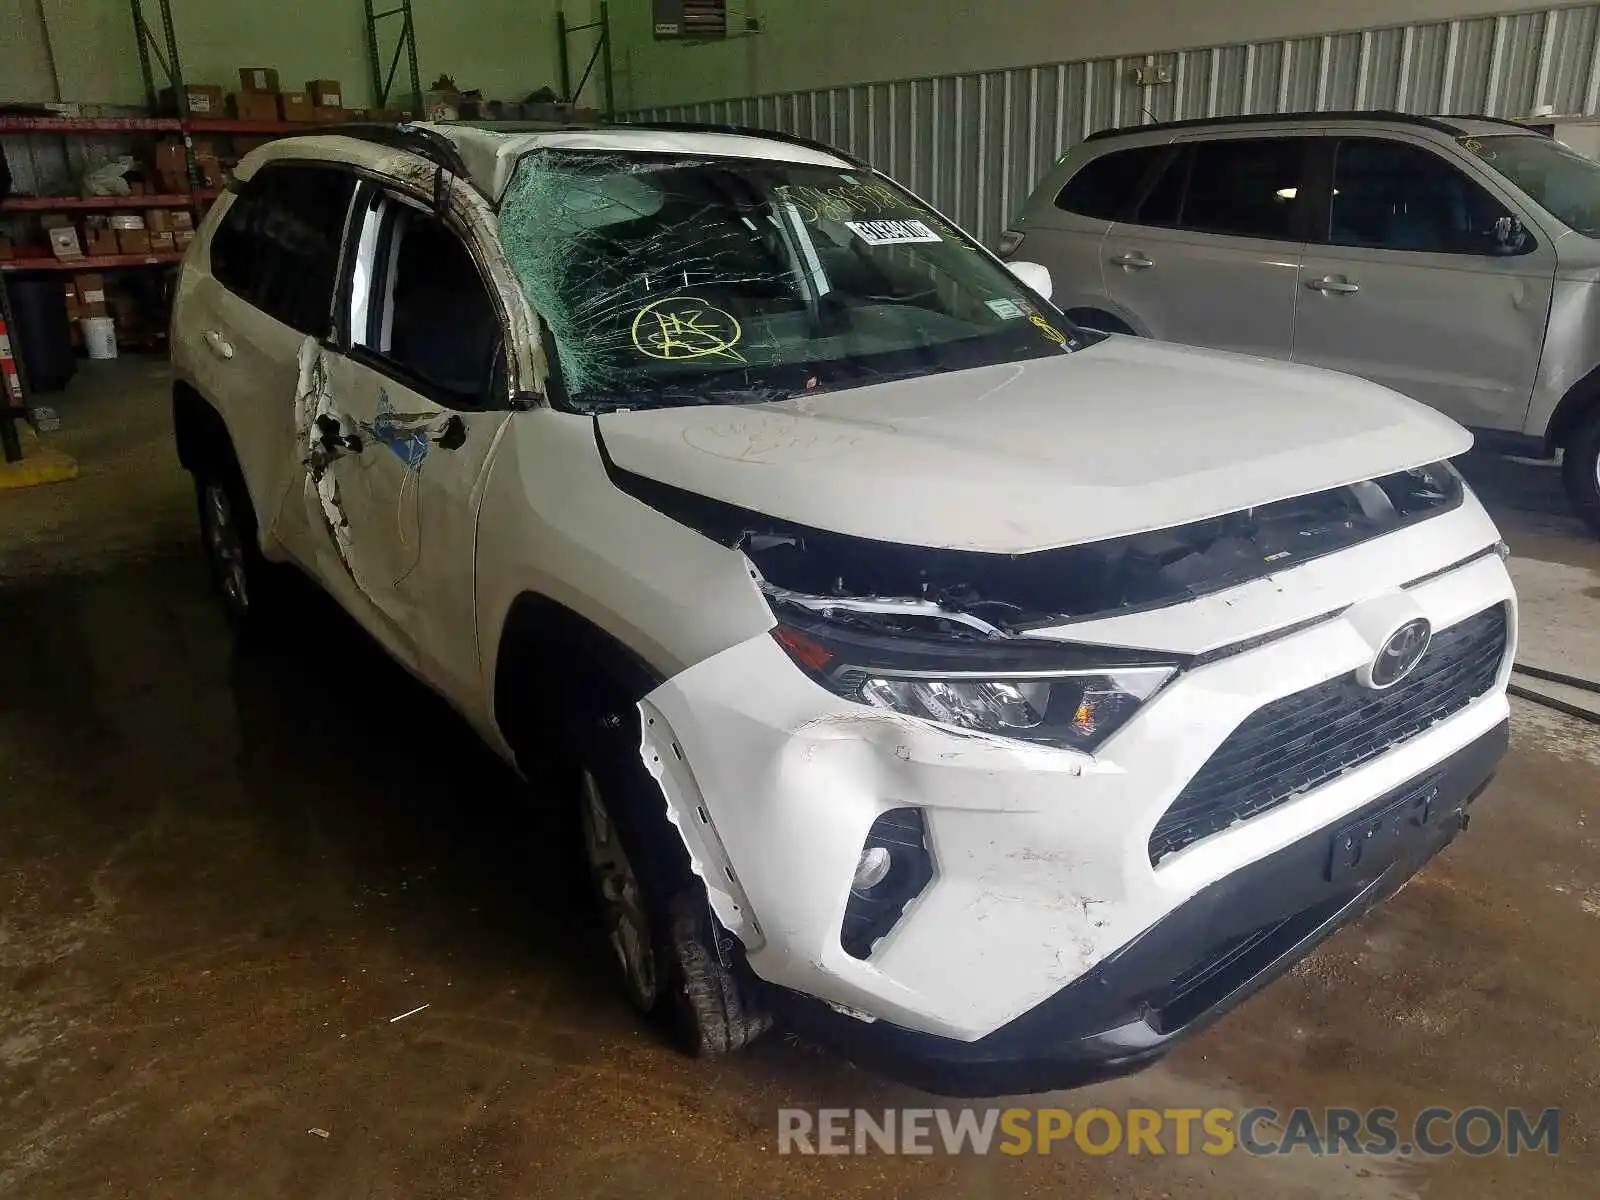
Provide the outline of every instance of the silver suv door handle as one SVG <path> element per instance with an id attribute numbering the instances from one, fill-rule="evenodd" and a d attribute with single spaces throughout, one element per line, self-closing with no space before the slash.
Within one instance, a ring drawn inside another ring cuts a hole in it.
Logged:
<path id="1" fill-rule="evenodd" d="M 1152 268 L 1155 264 L 1152 260 L 1146 257 L 1141 253 L 1135 251 L 1113 256 L 1110 261 L 1114 264 L 1131 270 L 1142 270 Z"/>
<path id="2" fill-rule="evenodd" d="M 1306 282 L 1305 287 L 1325 294 L 1342 295 L 1356 294 L 1360 290 L 1359 285 L 1342 276 L 1327 276 L 1320 279 L 1311 280 Z"/>
<path id="3" fill-rule="evenodd" d="M 204 340 L 210 350 L 220 359 L 227 360 L 233 357 L 234 349 L 220 330 L 208 330 L 203 335 Z"/>

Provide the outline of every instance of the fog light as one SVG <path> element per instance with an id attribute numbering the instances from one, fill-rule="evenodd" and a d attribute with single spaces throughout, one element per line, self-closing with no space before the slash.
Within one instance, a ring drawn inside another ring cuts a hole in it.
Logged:
<path id="1" fill-rule="evenodd" d="M 852 882 L 852 889 L 859 893 L 869 891 L 883 882 L 888 876 L 892 863 L 892 857 L 888 848 L 881 846 L 870 846 L 862 852 Z"/>

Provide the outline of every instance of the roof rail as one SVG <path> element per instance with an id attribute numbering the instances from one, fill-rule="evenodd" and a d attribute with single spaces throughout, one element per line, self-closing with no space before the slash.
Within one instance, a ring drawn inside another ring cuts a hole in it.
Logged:
<path id="1" fill-rule="evenodd" d="M 1528 132 L 1543 133 L 1537 123 L 1525 120 L 1488 116 L 1480 114 L 1455 114 L 1439 118 L 1446 121 L 1476 121 L 1508 126 Z"/>
<path id="2" fill-rule="evenodd" d="M 764 139 L 793 145 L 832 155 L 863 169 L 872 169 L 866 162 L 839 148 L 820 141 L 785 132 L 731 124 L 684 122 L 640 122 L 622 121 L 609 127 L 614 128 L 627 128 L 666 132 L 705 133 L 718 133 Z"/>
<path id="3" fill-rule="evenodd" d="M 346 136 L 370 143 L 415 154 L 461 178 L 468 178 L 470 173 L 454 142 L 435 131 L 410 123 L 344 123 L 336 125 L 306 128 L 308 134 Z"/>
<path id="4" fill-rule="evenodd" d="M 1123 135 L 1182 129 L 1261 124 L 1274 124 L 1316 120 L 1365 120 L 1403 123 L 1431 129 L 1454 137 L 1462 135 L 1463 130 L 1448 122 L 1452 119 L 1378 110 L 1352 110 L 1348 111 L 1296 112 L 1191 119 L 1121 127 L 1093 132 L 1084 141 L 1090 142 Z M 1493 118 L 1471 117 L 1455 119 L 1488 120 Z"/>

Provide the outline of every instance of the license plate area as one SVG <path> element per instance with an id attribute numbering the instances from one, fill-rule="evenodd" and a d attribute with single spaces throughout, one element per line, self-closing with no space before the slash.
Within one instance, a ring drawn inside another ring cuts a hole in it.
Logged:
<path id="1" fill-rule="evenodd" d="M 1440 774 L 1419 781 L 1378 812 L 1339 830 L 1332 839 L 1327 874 L 1329 882 L 1337 882 L 1356 875 L 1373 876 L 1402 856 L 1406 848 L 1428 830 L 1437 829 L 1444 821 L 1460 821 L 1459 807 L 1446 804 L 1440 794 Z"/>

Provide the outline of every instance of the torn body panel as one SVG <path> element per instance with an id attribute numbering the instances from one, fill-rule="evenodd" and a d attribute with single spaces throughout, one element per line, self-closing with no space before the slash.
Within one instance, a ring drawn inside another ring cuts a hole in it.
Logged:
<path id="1" fill-rule="evenodd" d="M 646 761 L 679 746 L 687 769 L 658 773 L 674 823 L 700 822 L 691 850 L 702 877 L 737 881 L 711 888 L 718 917 L 735 931 L 759 924 L 760 938 L 746 946 L 750 967 L 769 982 L 915 1030 L 963 1040 L 981 1038 L 1077 979 L 1204 887 L 1345 817 L 1388 788 L 1400 785 L 1505 720 L 1507 702 L 1498 690 L 1382 757 L 1151 866 L 1146 844 L 1157 820 L 1217 747 L 1257 708 L 1371 661 L 1371 645 L 1349 622 L 1338 618 L 1184 673 L 1092 755 L 963 731 L 845 701 L 807 679 L 770 635 L 755 637 L 682 672 L 646 697 Z M 862 848 L 878 816 L 905 807 L 922 811 L 934 865 L 933 880 L 864 961 L 845 952 L 840 932 Z M 1416 588 L 1411 599 L 1441 629 L 1512 593 L 1502 563 L 1492 557 Z M 1176 609 L 1167 618 L 1181 626 L 1188 610 Z"/>

